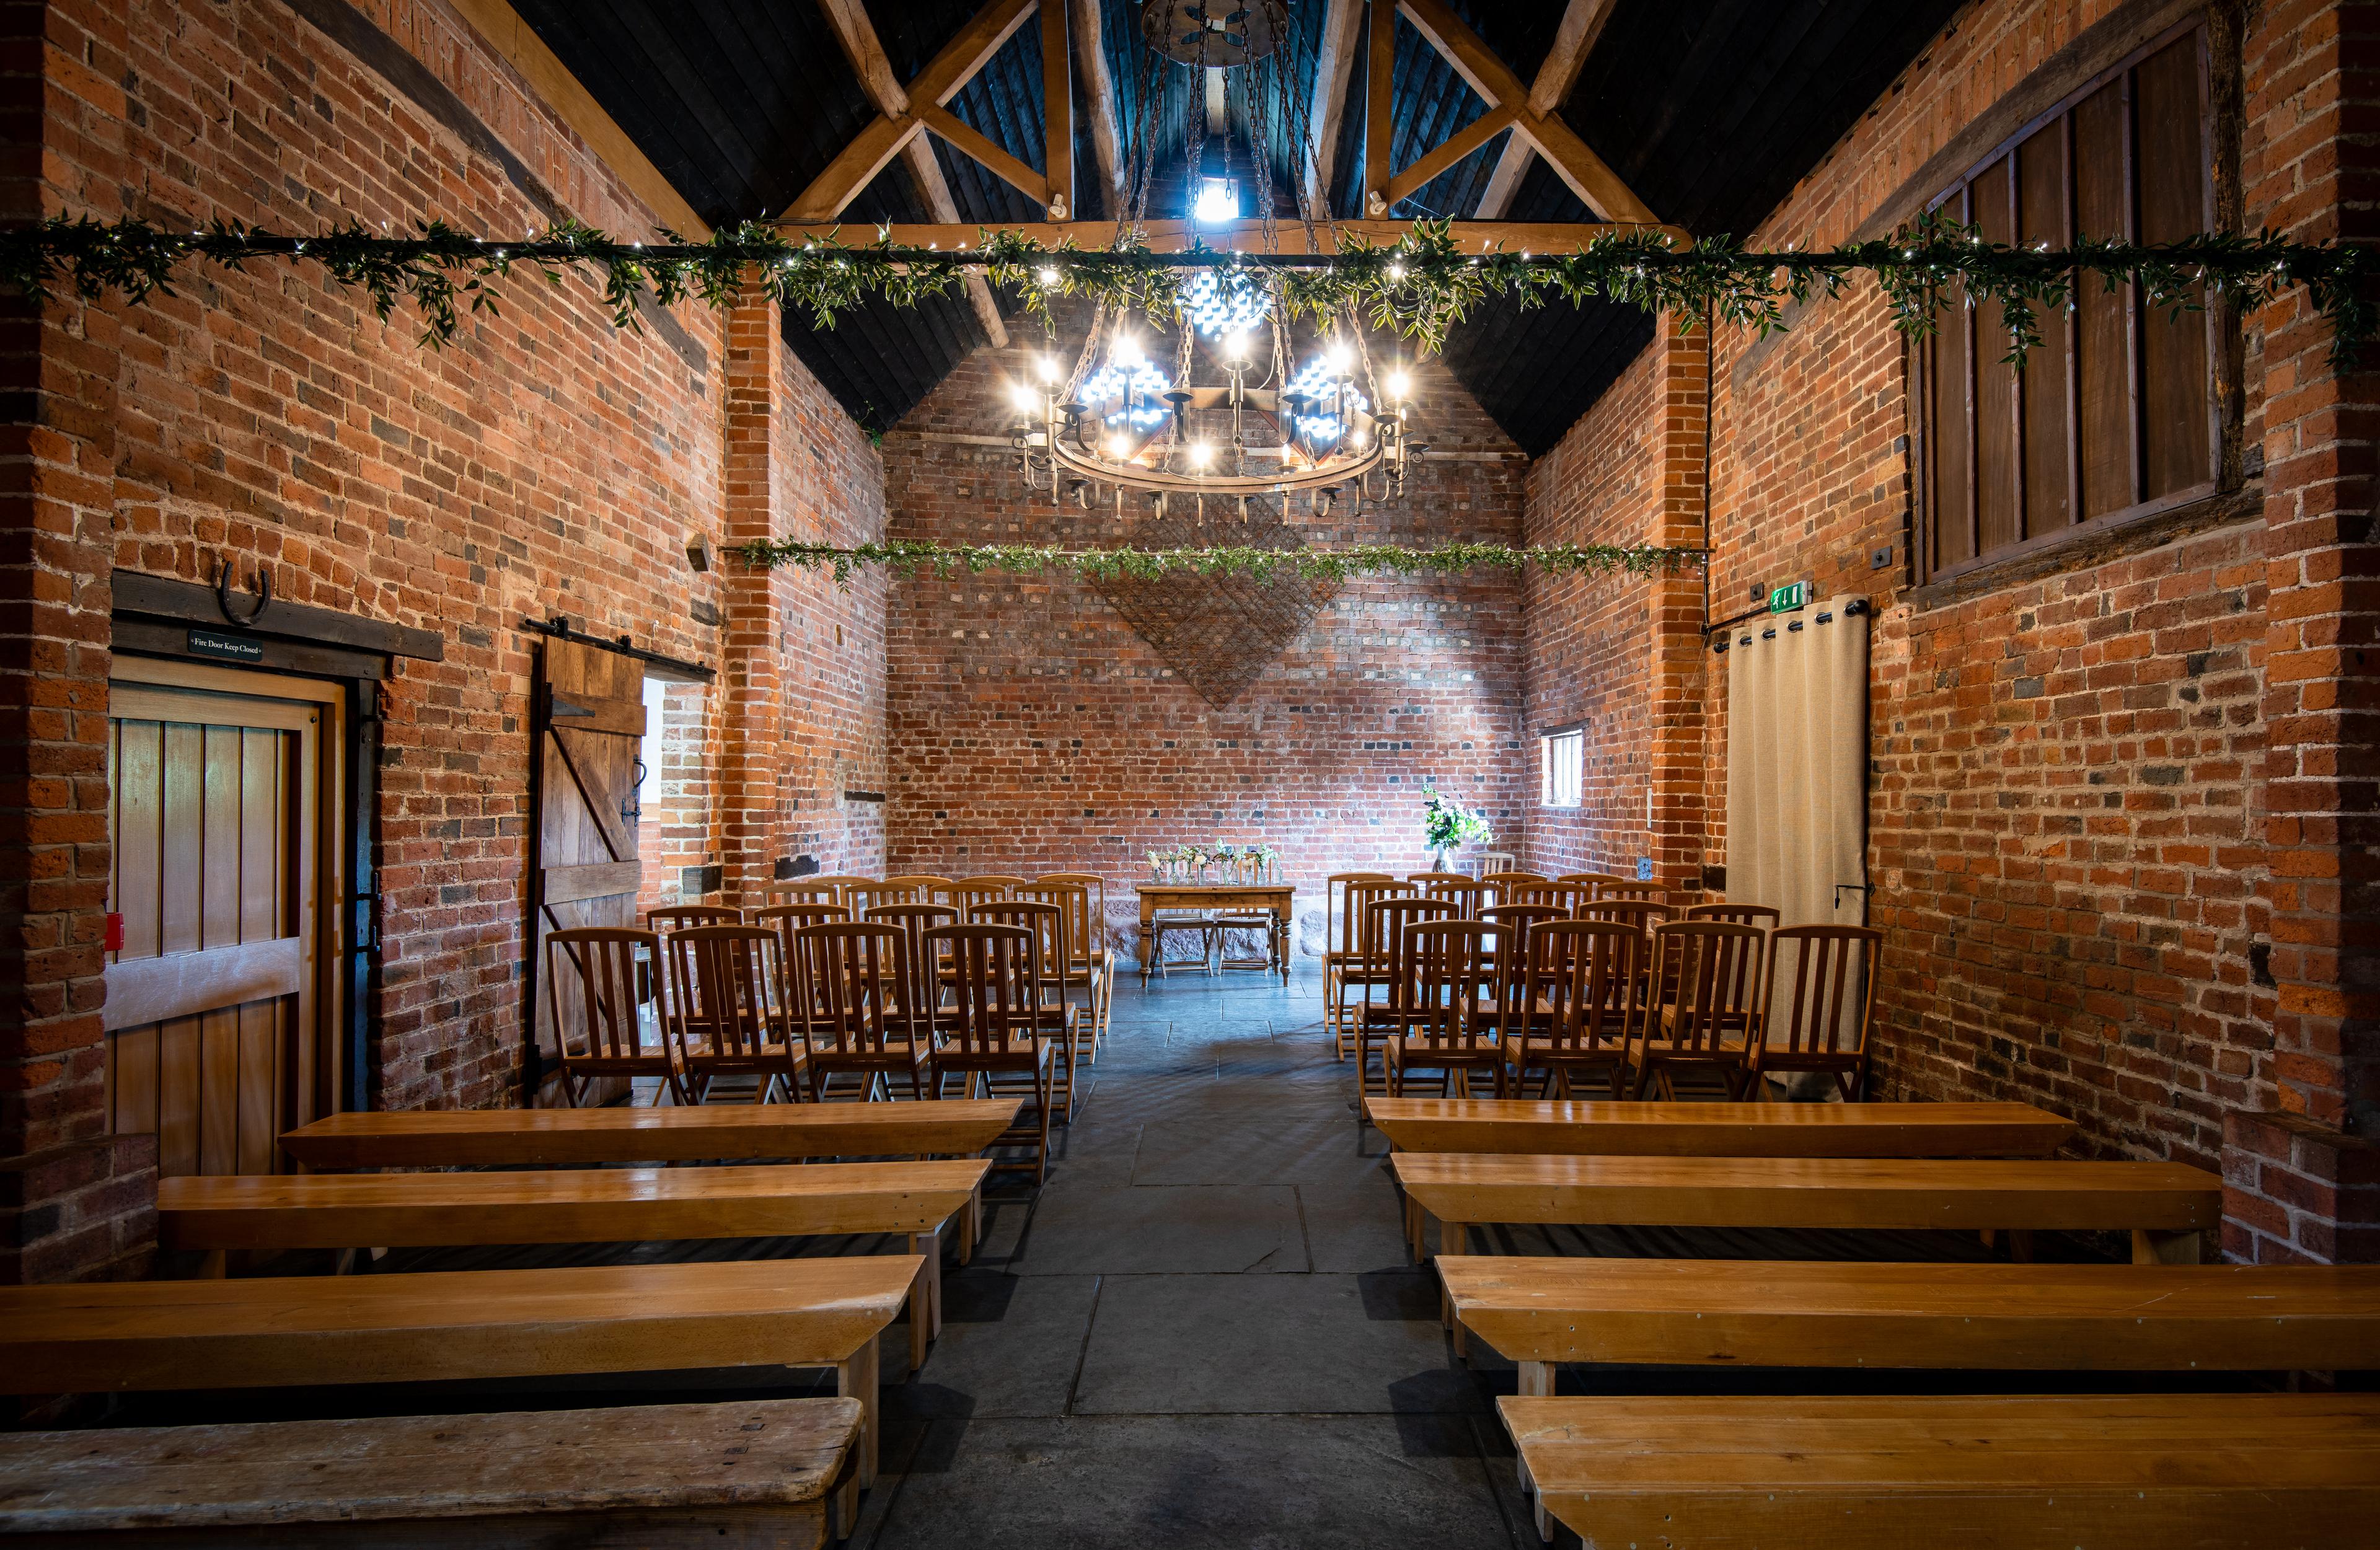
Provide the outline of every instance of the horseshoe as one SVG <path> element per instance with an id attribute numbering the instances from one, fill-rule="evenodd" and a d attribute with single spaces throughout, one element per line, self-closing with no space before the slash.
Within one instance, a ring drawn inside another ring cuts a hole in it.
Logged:
<path id="1" fill-rule="evenodd" d="M 243 616 L 236 611 L 232 599 L 233 569 L 218 557 L 214 586 L 220 611 L 228 623 L 241 626 L 252 625 L 265 612 L 272 602 L 271 574 L 260 568 L 257 574 L 256 602 Z"/>

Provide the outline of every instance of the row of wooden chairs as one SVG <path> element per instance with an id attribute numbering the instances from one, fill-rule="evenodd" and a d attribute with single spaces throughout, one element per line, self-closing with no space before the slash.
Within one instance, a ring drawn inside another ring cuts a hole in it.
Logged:
<path id="1" fill-rule="evenodd" d="M 666 934 L 610 926 L 550 932 L 546 965 L 551 1011 L 561 1038 L 562 1088 L 575 1106 L 601 1078 L 657 1078 L 679 1103 L 707 1102 L 721 1079 L 751 1079 L 755 1102 L 825 1100 L 838 1078 L 855 1078 L 860 1097 L 941 1097 L 955 1075 L 965 1096 L 1030 1096 L 1029 1115 L 1001 1144 L 1027 1147 L 1037 1181 L 1045 1172 L 1049 1124 L 1070 1122 L 1078 1100 L 1078 1070 L 1090 1040 L 1087 1010 L 1066 998 L 1071 943 L 1069 913 L 1049 902 L 1014 900 L 977 905 L 964 926 L 948 904 L 883 904 L 856 922 L 839 905 L 773 906 L 766 922 L 686 925 Z M 644 1010 L 657 1002 L 656 1035 L 649 1044 Z M 666 991 L 654 999 L 649 976 L 657 963 Z"/>
<path id="2" fill-rule="evenodd" d="M 1387 947 L 1369 933 L 1367 910 L 1372 903 L 1387 898 L 1419 897 L 1448 902 L 1456 918 L 1479 920 L 1494 910 L 1524 907 L 1551 911 L 1556 918 L 1630 920 L 1645 931 L 1673 912 L 1667 891 L 1655 885 L 1629 881 L 1604 874 L 1580 873 L 1549 879 L 1534 873 L 1507 872 L 1476 878 L 1451 873 L 1419 873 L 1401 881 L 1384 873 L 1337 874 L 1330 878 L 1329 930 L 1324 966 L 1325 1026 L 1342 1060 L 1354 1044 L 1359 1015 L 1352 991 L 1384 983 Z M 1779 912 L 1755 905 L 1706 904 L 1689 910 L 1690 916 L 1774 926 Z"/>
<path id="3" fill-rule="evenodd" d="M 1379 1084 L 1399 1096 L 1411 1072 L 1436 1071 L 1443 1092 L 1485 1077 L 1498 1097 L 1521 1094 L 1534 1076 L 1546 1095 L 1567 1096 L 1584 1084 L 1600 1084 L 1614 1099 L 1714 1089 L 1724 1097 L 1768 1096 L 1770 1076 L 1824 1075 L 1852 1102 L 1866 1092 L 1879 932 L 1863 926 L 1774 926 L 1776 911 L 1760 906 L 1711 904 L 1700 917 L 1646 926 L 1639 902 L 1618 902 L 1571 919 L 1544 905 L 1491 906 L 1479 920 L 1461 920 L 1448 901 L 1408 894 L 1368 902 L 1363 928 L 1378 952 L 1347 971 L 1366 989 L 1355 1033 L 1360 1087 L 1372 1089 L 1374 1047 L 1380 1049 Z"/>
<path id="4" fill-rule="evenodd" d="M 820 906 L 842 909 L 851 920 L 868 918 L 876 909 L 905 905 L 941 905 L 953 910 L 957 920 L 969 920 L 978 906 L 1016 901 L 1054 904 L 1069 915 L 1064 984 L 1084 993 L 1094 1061 L 1104 1045 L 1112 1002 L 1114 953 L 1106 941 L 1105 880 L 1095 873 L 1060 872 L 1031 878 L 1004 875 L 981 875 L 954 879 L 930 875 L 909 875 L 880 879 L 853 876 L 815 876 L 772 883 L 766 891 L 783 902 L 747 911 L 724 905 L 677 905 L 649 911 L 648 925 L 662 932 L 688 926 L 797 921 L 803 910 Z"/>

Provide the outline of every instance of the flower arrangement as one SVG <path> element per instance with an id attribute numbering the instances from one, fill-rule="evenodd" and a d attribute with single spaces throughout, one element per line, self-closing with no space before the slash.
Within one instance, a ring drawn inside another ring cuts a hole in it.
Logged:
<path id="1" fill-rule="evenodd" d="M 1426 780 L 1422 790 L 1425 801 L 1424 826 L 1426 847 L 1435 857 L 1454 850 L 1467 842 L 1492 843 L 1495 835 L 1484 814 L 1465 807 L 1436 790 L 1434 783 Z"/>
<path id="2" fill-rule="evenodd" d="M 1184 880 L 1219 863 L 1234 874 L 1254 874 L 1252 880 L 1259 880 L 1268 874 L 1277 877 L 1281 854 L 1269 844 L 1233 845 L 1185 843 L 1165 850 L 1147 853 L 1152 877 L 1162 879 Z"/>

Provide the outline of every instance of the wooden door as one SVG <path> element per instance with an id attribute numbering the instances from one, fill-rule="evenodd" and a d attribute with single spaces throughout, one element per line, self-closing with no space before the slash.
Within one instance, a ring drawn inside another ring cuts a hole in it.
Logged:
<path id="1" fill-rule="evenodd" d="M 113 684 L 109 746 L 112 857 L 108 909 L 120 918 L 121 945 L 106 956 L 107 1108 L 114 1132 L 157 1133 L 164 1175 L 275 1172 L 279 1132 L 332 1111 L 338 1085 L 337 995 L 325 977 L 334 951 L 324 937 L 336 924 L 324 901 L 335 843 L 325 843 L 325 804 L 337 711 L 331 703 L 271 696 L 271 684 L 255 675 L 161 663 L 119 662 L 119 669 L 182 682 Z M 200 685 L 252 684 L 267 692 L 251 696 Z"/>
<path id="2" fill-rule="evenodd" d="M 638 851 L 638 757 L 646 724 L 641 662 L 618 652 L 563 640 L 549 640 L 542 645 L 534 713 L 536 748 L 531 951 L 528 978 L 535 1035 L 528 1092 L 530 1104 L 559 1098 L 548 1084 L 556 1040 L 554 999 L 570 1029 L 584 1028 L 578 976 L 565 974 L 550 998 L 541 982 L 547 969 L 544 942 L 548 931 L 573 926 L 634 926 L 640 879 Z M 601 1102 L 625 1090 L 622 1083 L 597 1083 L 586 1101 Z"/>

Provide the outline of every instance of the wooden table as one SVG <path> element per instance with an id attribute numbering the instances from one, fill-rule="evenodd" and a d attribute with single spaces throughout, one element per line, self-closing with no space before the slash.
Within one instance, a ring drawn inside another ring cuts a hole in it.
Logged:
<path id="1" fill-rule="evenodd" d="M 1015 1121 L 1022 1098 L 889 1103 L 726 1105 L 684 1107 L 353 1112 L 332 1116 L 282 1134 L 282 1146 L 298 1163 L 318 1169 L 566 1165 L 914 1155 L 974 1156 Z"/>
<path id="2" fill-rule="evenodd" d="M 860 1400 L 865 1413 L 859 1482 L 873 1481 L 879 1427 L 877 1337 L 900 1312 L 923 1270 L 918 1255 L 882 1256 L 248 1279 L 71 1283 L 0 1288 L 0 1393 L 32 1394 L 282 1387 L 660 1371 L 755 1365 L 836 1368 L 840 1394 Z"/>
<path id="3" fill-rule="evenodd" d="M 1145 987 L 1154 963 L 1154 917 L 1159 909 L 1217 909 L 1234 913 L 1265 911 L 1274 918 L 1269 944 L 1272 962 L 1284 985 L 1290 983 L 1290 932 L 1295 885 L 1285 883 L 1245 885 L 1194 883 L 1139 884 L 1135 889 L 1139 897 L 1140 923 L 1138 946 L 1140 975 Z"/>
<path id="4" fill-rule="evenodd" d="M 2073 1133 L 2071 1120 L 2018 1103 L 1687 1103 L 1409 1098 L 1371 1095 L 1364 1100 L 1372 1121 L 1398 1149 L 1415 1153 L 1876 1157 L 2047 1156 Z"/>
<path id="5" fill-rule="evenodd" d="M 1903 1546 L 2090 1545 L 2101 1550 L 2368 1546 L 2380 1508 L 2380 1395 L 2255 1394 L 2010 1397 L 1500 1399 L 1499 1407 L 1541 1505 L 1595 1546 Z"/>
<path id="6" fill-rule="evenodd" d="M 67 1543 L 212 1547 L 484 1546 L 517 1550 L 583 1550 L 589 1545 L 817 1547 L 849 1532 L 863 1408 L 855 1398 L 822 1398 L 554 1411 L 22 1433 L 0 1436 L 0 1537 L 74 1535 Z"/>

